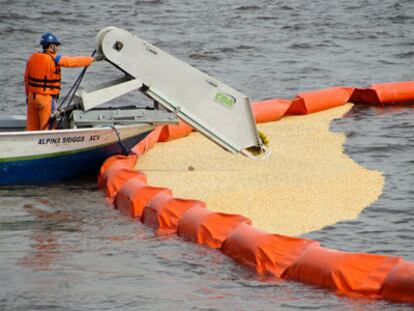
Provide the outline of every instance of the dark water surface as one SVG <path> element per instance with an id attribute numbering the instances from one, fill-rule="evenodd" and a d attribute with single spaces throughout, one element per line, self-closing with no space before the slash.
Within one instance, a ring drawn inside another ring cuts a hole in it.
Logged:
<path id="1" fill-rule="evenodd" d="M 63 43 L 61 52 L 68 55 L 90 54 L 94 48 L 94 35 L 103 27 L 111 25 L 127 29 L 213 76 L 249 95 L 254 100 L 279 97 L 290 98 L 298 92 L 340 85 L 363 87 L 378 82 L 413 80 L 414 42 L 414 0 L 285 1 L 219 1 L 127 0 L 109 1 L 44 1 L 0 0 L 0 115 L 25 114 L 25 102 L 22 79 L 26 59 L 37 46 L 40 35 L 46 31 L 54 31 Z M 0 188 L 0 310 L 320 310 L 410 310 L 412 306 L 381 301 L 357 300 L 337 296 L 331 292 L 303 284 L 259 277 L 252 271 L 238 265 L 220 252 L 182 241 L 176 237 L 164 238 L 154 237 L 153 231 L 121 215 L 107 204 L 94 179 L 79 179 L 48 186 Z M 346 133 L 345 152 L 363 166 L 383 172 L 385 179 L 384 191 L 379 200 L 363 211 L 357 219 L 336 224 L 306 235 L 331 248 L 402 256 L 408 260 L 414 261 L 413 232 L 414 210 L 414 140 L 413 132 L 414 110 L 410 107 L 354 107 L 345 117 L 332 123 L 332 130 Z M 117 71 L 102 63 L 93 65 L 88 71 L 84 84 L 92 84 L 118 76 Z M 81 70 L 64 68 L 65 87 L 69 88 Z M 121 101 L 135 104 L 141 97 L 127 96 Z"/>

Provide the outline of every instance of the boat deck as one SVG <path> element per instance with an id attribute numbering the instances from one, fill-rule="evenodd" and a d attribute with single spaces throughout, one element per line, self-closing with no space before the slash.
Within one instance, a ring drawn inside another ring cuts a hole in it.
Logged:
<path id="1" fill-rule="evenodd" d="M 26 125 L 26 117 L 24 116 L 0 116 L 0 132 L 8 132 L 25 131 Z"/>

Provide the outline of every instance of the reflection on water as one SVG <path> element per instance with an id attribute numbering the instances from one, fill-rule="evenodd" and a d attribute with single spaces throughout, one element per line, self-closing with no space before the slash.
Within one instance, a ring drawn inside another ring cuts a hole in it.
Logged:
<path id="1" fill-rule="evenodd" d="M 22 266 L 36 271 L 45 270 L 49 270 L 53 264 L 65 254 L 64 246 L 59 244 L 60 236 L 66 232 L 75 232 L 80 230 L 82 225 L 82 220 L 75 215 L 63 211 L 55 210 L 51 201 L 47 199 L 39 199 L 37 204 L 33 204 L 25 203 L 22 207 L 31 219 L 30 225 L 24 225 L 25 230 L 31 229 L 32 233 L 29 238 L 32 242 L 28 253 L 18 260 L 18 264 Z M 19 225 L 15 229 L 19 230 Z"/>
<path id="2" fill-rule="evenodd" d="M 32 250 L 26 255 L 16 262 L 17 264 L 35 271 L 49 270 L 52 264 L 57 260 L 59 255 L 61 255 L 61 247 L 58 243 L 59 236 L 53 232 L 44 232 L 42 233 L 33 234 L 30 238 L 34 241 L 31 245 Z"/>

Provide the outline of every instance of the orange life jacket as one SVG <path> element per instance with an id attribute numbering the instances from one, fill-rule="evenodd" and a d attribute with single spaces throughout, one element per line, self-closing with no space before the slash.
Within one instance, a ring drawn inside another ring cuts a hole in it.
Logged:
<path id="1" fill-rule="evenodd" d="M 28 82 L 27 91 L 40 94 L 57 95 L 60 93 L 61 85 L 61 70 L 58 64 L 58 60 L 60 59 L 60 55 L 54 56 L 50 54 L 46 53 L 37 52 L 32 54 L 27 63 L 28 77 Z"/>

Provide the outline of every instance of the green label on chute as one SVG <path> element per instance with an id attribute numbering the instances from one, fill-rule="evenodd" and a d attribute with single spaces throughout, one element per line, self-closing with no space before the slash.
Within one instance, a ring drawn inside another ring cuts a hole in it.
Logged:
<path id="1" fill-rule="evenodd" d="M 214 101 L 223 105 L 229 108 L 230 108 L 235 104 L 236 100 L 233 96 L 226 93 L 220 92 L 219 92 L 215 95 L 214 100 Z"/>

